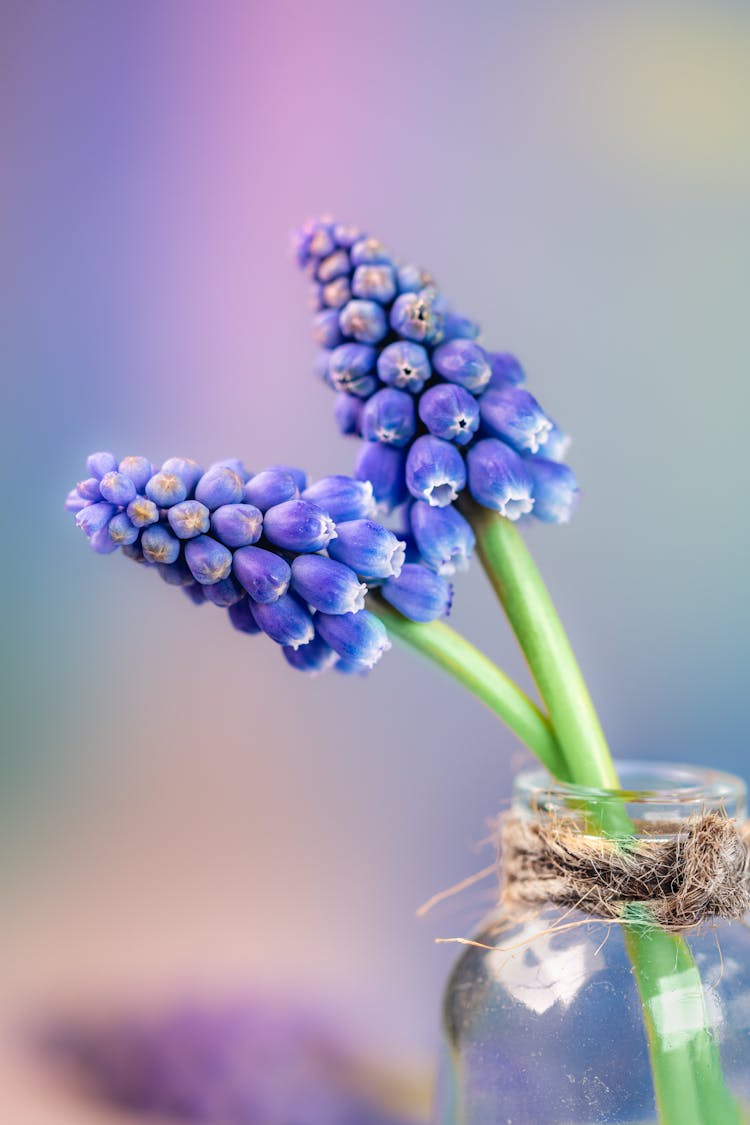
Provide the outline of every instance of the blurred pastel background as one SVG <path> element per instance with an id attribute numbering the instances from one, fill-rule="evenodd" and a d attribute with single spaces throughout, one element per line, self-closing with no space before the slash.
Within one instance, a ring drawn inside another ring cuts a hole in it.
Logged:
<path id="1" fill-rule="evenodd" d="M 232 632 L 214 609 L 196 610 L 134 565 L 91 553 L 61 506 L 91 449 L 208 460 L 241 455 L 251 467 L 291 460 L 318 474 L 349 470 L 355 450 L 334 432 L 331 397 L 313 377 L 306 285 L 287 259 L 288 230 L 307 216 L 329 211 L 380 236 L 399 258 L 427 265 L 457 306 L 483 323 L 486 343 L 519 354 L 543 403 L 576 438 L 571 457 L 586 494 L 571 528 L 532 528 L 533 547 L 568 625 L 616 752 L 719 765 L 747 775 L 748 560 L 750 13 L 745 3 L 452 3 L 130 2 L 6 0 L 0 4 L 0 453 L 4 511 L 0 828 L 3 1119 L 31 1125 L 88 1121 L 18 1061 L 15 1029 L 49 1012 L 187 995 L 227 996 L 258 985 L 324 1007 L 372 1056 L 427 1077 L 438 1030 L 440 989 L 455 950 L 432 939 L 468 933 L 492 891 L 475 891 L 419 922 L 414 910 L 427 896 L 490 862 L 480 843 L 526 757 L 492 717 L 409 655 L 394 649 L 366 682 L 295 675 L 270 645 Z M 526 677 L 478 571 L 460 580 L 454 622 L 519 676 Z"/>

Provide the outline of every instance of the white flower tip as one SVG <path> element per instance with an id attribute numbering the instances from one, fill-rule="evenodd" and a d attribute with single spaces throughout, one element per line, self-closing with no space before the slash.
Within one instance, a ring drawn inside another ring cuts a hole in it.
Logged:
<path id="1" fill-rule="evenodd" d="M 368 586 L 363 583 L 358 586 L 352 595 L 349 607 L 346 612 L 357 613 L 364 609 L 365 605 L 365 599 L 368 592 Z"/>
<path id="2" fill-rule="evenodd" d="M 393 548 L 388 561 L 391 568 L 391 573 L 390 577 L 397 578 L 400 576 L 405 561 L 406 545 L 405 541 L 398 540 Z"/>
<path id="3" fill-rule="evenodd" d="M 448 480 L 434 483 L 426 492 L 425 497 L 431 507 L 444 507 L 454 502 L 458 497 L 458 492 L 453 482 Z"/>
<path id="4" fill-rule="evenodd" d="M 369 480 L 362 482 L 363 503 L 365 510 L 365 518 L 371 518 L 375 516 L 377 512 L 377 504 L 374 495 L 372 483 Z"/>
<path id="5" fill-rule="evenodd" d="M 501 501 L 499 505 L 498 510 L 502 516 L 508 518 L 511 522 L 515 522 L 523 516 L 530 513 L 534 505 L 534 498 L 524 493 L 519 492 L 516 494 L 511 494 Z"/>

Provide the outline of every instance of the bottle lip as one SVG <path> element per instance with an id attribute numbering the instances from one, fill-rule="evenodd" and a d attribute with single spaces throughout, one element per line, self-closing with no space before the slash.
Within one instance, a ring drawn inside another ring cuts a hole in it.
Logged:
<path id="1" fill-rule="evenodd" d="M 539 768 L 524 771 L 514 779 L 514 803 L 531 811 L 552 812 L 570 810 L 570 803 L 579 800 L 615 801 L 639 808 L 647 806 L 651 814 L 668 806 L 673 815 L 687 816 L 719 810 L 733 817 L 743 817 L 745 812 L 746 785 L 741 778 L 730 773 L 706 767 L 668 762 L 629 759 L 615 761 L 616 770 L 621 781 L 621 789 L 607 789 L 562 782 L 551 776 L 546 770 Z"/>

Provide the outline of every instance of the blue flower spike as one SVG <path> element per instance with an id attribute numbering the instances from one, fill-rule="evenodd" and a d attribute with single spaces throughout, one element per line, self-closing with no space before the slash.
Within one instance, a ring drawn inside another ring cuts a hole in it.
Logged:
<path id="1" fill-rule="evenodd" d="M 397 263 L 378 240 L 326 219 L 307 223 L 296 237 L 297 259 L 318 285 L 335 272 L 335 282 L 348 297 L 334 309 L 318 305 L 314 332 L 327 382 L 337 393 L 334 413 L 340 433 L 360 439 L 353 475 L 372 484 L 378 512 L 387 513 L 404 507 L 404 529 L 409 555 L 441 577 L 463 568 L 473 549 L 474 533 L 455 506 L 466 490 L 476 502 L 513 521 L 532 515 L 545 522 L 564 522 L 571 517 L 578 495 L 574 476 L 564 464 L 569 440 L 526 387 L 526 372 L 514 353 L 483 346 L 477 322 L 452 309 L 431 274 L 414 265 Z M 381 335 L 384 317 L 390 330 Z M 341 544 L 328 553 L 341 553 Z"/>
<path id="2" fill-rule="evenodd" d="M 251 476 L 240 462 L 232 459 L 215 464 L 205 474 L 196 463 L 172 458 L 155 473 L 146 459 L 126 458 L 112 470 L 113 455 L 98 455 L 92 463 L 101 474 L 84 497 L 76 487 L 65 502 L 97 553 L 108 554 L 120 549 L 126 557 L 156 571 L 166 584 L 180 589 L 196 606 L 209 602 L 227 612 L 231 625 L 244 634 L 264 633 L 281 648 L 290 666 L 313 673 L 335 666 L 364 674 L 390 646 L 384 626 L 365 606 L 369 588 L 399 577 L 404 565 L 406 541 L 372 518 L 377 499 L 371 482 L 335 474 L 310 483 L 302 469 L 278 465 Z M 426 579 L 421 573 L 393 594 L 423 621 L 441 605 L 447 613 L 449 599 L 436 571 L 445 549 Z M 292 492 L 294 497 L 262 510 L 245 499 L 249 486 L 265 499 Z M 398 476 L 403 486 L 403 453 L 376 442 L 369 447 L 398 458 Z M 110 473 L 115 475 L 109 495 L 120 496 L 121 504 L 103 501 L 100 484 Z M 133 487 L 121 487 L 121 476 Z"/>

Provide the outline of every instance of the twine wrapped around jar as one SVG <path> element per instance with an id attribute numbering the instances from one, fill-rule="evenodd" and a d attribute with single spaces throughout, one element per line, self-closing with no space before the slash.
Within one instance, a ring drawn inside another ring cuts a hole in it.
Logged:
<path id="1" fill-rule="evenodd" d="M 624 841 L 589 834 L 581 817 L 553 814 L 532 820 L 511 813 L 501 818 L 502 896 L 504 904 L 554 905 L 579 910 L 602 919 L 622 919 L 628 908 L 646 908 L 655 924 L 671 932 L 679 932 L 716 918 L 739 921 L 750 909 L 750 829 L 721 813 L 709 812 L 683 820 L 640 820 L 634 825 L 639 835 Z"/>

